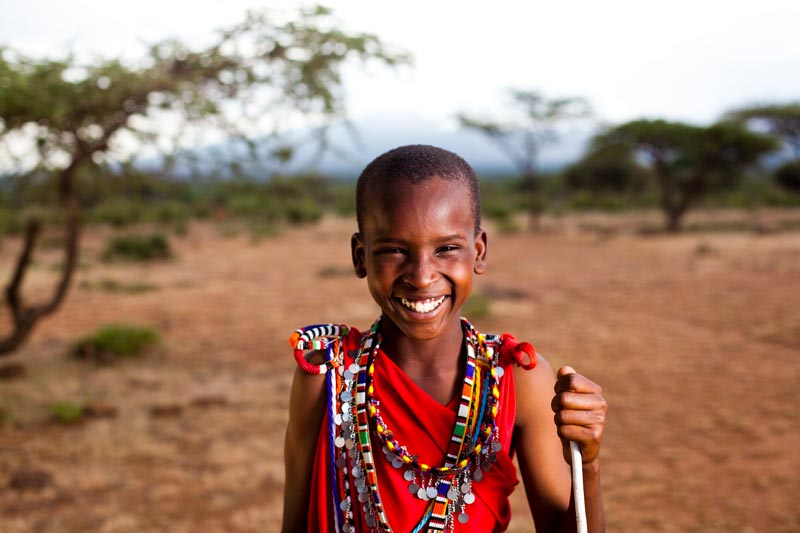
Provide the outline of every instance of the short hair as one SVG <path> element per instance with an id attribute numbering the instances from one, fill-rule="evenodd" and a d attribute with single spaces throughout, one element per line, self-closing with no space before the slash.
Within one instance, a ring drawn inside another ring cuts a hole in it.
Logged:
<path id="1" fill-rule="evenodd" d="M 430 145 L 408 145 L 395 148 L 377 157 L 365 167 L 358 179 L 356 187 L 356 215 L 359 232 L 363 230 L 365 213 L 367 209 L 366 198 L 368 188 L 400 182 L 417 185 L 437 176 L 447 180 L 460 181 L 467 185 L 471 198 L 475 232 L 480 231 L 481 223 L 480 190 L 477 175 L 471 166 L 462 158 L 453 152 Z"/>

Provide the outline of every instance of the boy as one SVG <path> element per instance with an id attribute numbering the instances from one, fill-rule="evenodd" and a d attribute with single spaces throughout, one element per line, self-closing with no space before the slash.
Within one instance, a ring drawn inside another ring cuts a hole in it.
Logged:
<path id="1" fill-rule="evenodd" d="M 556 378 L 548 362 L 527 345 L 507 336 L 480 335 L 459 314 L 471 291 L 473 275 L 486 271 L 487 235 L 481 227 L 478 181 L 472 168 L 456 154 L 432 146 L 400 146 L 382 155 L 367 166 L 359 178 L 356 191 L 358 232 L 350 240 L 355 275 L 366 279 L 370 293 L 382 311 L 379 319 L 366 334 L 345 327 L 321 326 L 299 330 L 292 339 L 300 368 L 293 380 L 285 451 L 286 473 L 283 531 L 504 531 L 510 518 L 508 496 L 517 482 L 511 457 L 516 453 L 537 532 L 576 530 L 569 464 L 569 440 L 580 444 L 589 531 L 604 531 L 604 511 L 600 492 L 599 453 L 607 408 L 600 387 L 568 367 L 559 368 Z M 320 348 L 303 358 L 303 349 Z"/>

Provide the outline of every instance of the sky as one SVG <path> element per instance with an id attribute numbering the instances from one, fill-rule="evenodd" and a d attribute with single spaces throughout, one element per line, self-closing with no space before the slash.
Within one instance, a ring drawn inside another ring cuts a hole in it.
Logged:
<path id="1" fill-rule="evenodd" d="M 509 111 L 508 88 L 538 90 L 548 97 L 582 97 L 589 101 L 599 122 L 618 123 L 639 118 L 662 118 L 703 124 L 712 122 L 729 109 L 754 103 L 800 101 L 800 41 L 797 37 L 800 3 L 796 0 L 705 0 L 639 1 L 625 0 L 505 1 L 405 0 L 401 2 L 342 0 L 328 2 L 347 30 L 374 33 L 387 43 L 414 55 L 414 66 L 392 69 L 377 65 L 347 67 L 344 74 L 348 114 L 356 120 L 416 116 L 440 127 L 455 127 L 455 115 L 461 111 L 488 118 L 504 117 Z M 105 0 L 0 0 L 0 43 L 36 56 L 57 55 L 67 50 L 136 57 L 148 44 L 171 36 L 202 44 L 213 29 L 239 21 L 250 8 L 290 9 L 307 3 L 294 0 L 259 2 L 244 0 L 142 0 L 124 3 Z"/>

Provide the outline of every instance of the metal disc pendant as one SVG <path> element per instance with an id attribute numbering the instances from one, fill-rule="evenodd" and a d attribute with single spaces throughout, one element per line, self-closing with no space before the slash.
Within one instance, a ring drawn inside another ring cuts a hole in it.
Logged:
<path id="1" fill-rule="evenodd" d="M 357 374 L 359 370 L 359 368 L 358 364 L 354 363 L 353 363 L 349 365 L 348 370 L 353 374 Z"/>
<path id="2" fill-rule="evenodd" d="M 470 485 L 467 483 L 462 483 L 460 487 L 461 492 L 464 494 L 469 493 L 470 491 Z"/>
<path id="3" fill-rule="evenodd" d="M 468 523 L 469 519 L 469 516 L 465 513 L 463 512 L 459 514 L 457 520 L 458 518 L 459 523 L 464 524 Z"/>
<path id="4" fill-rule="evenodd" d="M 501 443 L 497 441 L 493 441 L 491 447 L 491 451 L 495 453 L 500 451 L 502 447 Z"/>
<path id="5" fill-rule="evenodd" d="M 415 483 L 411 483 L 408 488 L 410 493 L 414 494 L 416 495 L 420 489 L 420 487 Z"/>
<path id="6" fill-rule="evenodd" d="M 447 495 L 448 499 L 452 501 L 456 501 L 460 495 L 459 491 L 454 487 L 451 487 L 448 492 Z"/>
<path id="7" fill-rule="evenodd" d="M 348 390 L 346 390 L 341 393 L 340 398 L 343 402 L 349 402 L 352 398 L 352 393 Z"/>
<path id="8" fill-rule="evenodd" d="M 401 468 L 404 464 L 403 460 L 399 457 L 395 456 L 392 460 L 392 466 L 397 469 Z"/>
<path id="9" fill-rule="evenodd" d="M 337 448 L 341 448 L 345 446 L 345 440 L 344 438 L 340 436 L 335 438 L 334 443 Z"/>
<path id="10" fill-rule="evenodd" d="M 373 514 L 367 514 L 365 519 L 366 525 L 370 528 L 374 528 L 377 524 L 377 523 Z"/>
<path id="11" fill-rule="evenodd" d="M 341 502 L 340 503 L 339 507 L 341 511 L 346 511 L 348 506 L 349 506 L 349 502 L 346 500 L 345 500 Z"/>
<path id="12" fill-rule="evenodd" d="M 349 380 L 353 378 L 353 373 L 348 370 L 345 370 L 343 374 L 344 379 Z"/>
<path id="13" fill-rule="evenodd" d="M 354 442 L 353 440 L 348 438 L 349 439 L 345 439 L 345 443 L 344 444 L 347 449 L 352 449 L 354 446 Z"/>
<path id="14" fill-rule="evenodd" d="M 334 417 L 334 423 L 337 425 L 341 425 L 342 423 L 342 415 L 337 413 Z"/>
<path id="15" fill-rule="evenodd" d="M 403 476 L 406 481 L 412 481 L 414 478 L 414 472 L 411 470 L 409 469 L 404 472 Z"/>
<path id="16" fill-rule="evenodd" d="M 362 493 L 359 493 L 358 498 L 359 502 L 364 503 L 368 500 L 368 496 L 366 492 Z"/>
<path id="17" fill-rule="evenodd" d="M 432 486 L 427 488 L 426 493 L 429 499 L 435 499 L 437 496 L 438 492 L 436 488 Z"/>
<path id="18" fill-rule="evenodd" d="M 345 457 L 341 456 L 336 459 L 335 463 L 338 468 L 342 468 L 346 465 L 346 461 Z"/>
<path id="19" fill-rule="evenodd" d="M 488 472 L 492 467 L 492 463 L 488 461 L 485 462 L 481 464 L 481 469 L 486 472 Z"/>
<path id="20" fill-rule="evenodd" d="M 361 478 L 363 474 L 363 472 L 361 468 L 356 467 L 356 468 L 353 469 L 353 477 L 357 479 Z"/>
<path id="21" fill-rule="evenodd" d="M 426 490 L 423 488 L 419 488 L 417 492 L 417 497 L 422 500 L 427 501 L 428 499 Z"/>
<path id="22" fill-rule="evenodd" d="M 463 499 L 466 504 L 470 504 L 474 503 L 475 499 L 476 499 L 474 493 L 470 492 L 470 493 L 465 494 Z"/>
<path id="23" fill-rule="evenodd" d="M 483 471 L 480 469 L 475 469 L 472 476 L 474 481 L 478 482 L 482 480 L 484 476 L 483 475 Z"/>
<path id="24" fill-rule="evenodd" d="M 495 375 L 498 379 L 499 378 L 503 377 L 504 373 L 504 369 L 503 368 L 498 366 L 498 367 L 495 368 Z"/>

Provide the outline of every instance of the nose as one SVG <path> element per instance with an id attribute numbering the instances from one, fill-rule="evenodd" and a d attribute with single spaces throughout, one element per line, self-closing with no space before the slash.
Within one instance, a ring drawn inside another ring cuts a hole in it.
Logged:
<path id="1" fill-rule="evenodd" d="M 407 283 L 417 289 L 423 289 L 433 284 L 437 278 L 437 271 L 434 259 L 426 254 L 413 254 L 408 261 L 408 266 L 404 278 Z"/>

